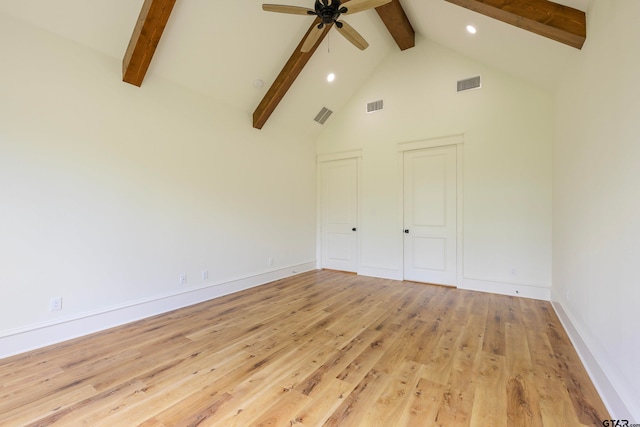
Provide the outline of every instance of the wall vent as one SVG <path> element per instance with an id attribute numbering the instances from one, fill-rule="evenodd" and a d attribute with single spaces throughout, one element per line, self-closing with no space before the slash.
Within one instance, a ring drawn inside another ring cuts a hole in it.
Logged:
<path id="1" fill-rule="evenodd" d="M 324 124 L 331 115 L 334 112 L 325 107 L 323 107 L 314 119 L 317 123 Z"/>
<path id="2" fill-rule="evenodd" d="M 460 92 L 475 89 L 481 88 L 481 77 L 479 76 L 475 76 L 477 77 L 474 77 L 457 81 L 457 92 Z"/>
<path id="3" fill-rule="evenodd" d="M 366 106 L 366 111 L 367 113 L 371 113 L 382 110 L 384 105 L 383 104 L 383 100 L 378 100 L 376 101 L 368 102 Z"/>

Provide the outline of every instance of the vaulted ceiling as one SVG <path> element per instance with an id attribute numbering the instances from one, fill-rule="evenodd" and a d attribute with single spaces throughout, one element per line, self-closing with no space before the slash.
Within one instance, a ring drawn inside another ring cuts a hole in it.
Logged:
<path id="1" fill-rule="evenodd" d="M 570 58 L 578 54 L 584 39 L 584 16 L 580 11 L 587 11 L 591 0 L 556 0 L 557 5 L 541 0 L 394 0 L 390 4 L 343 18 L 368 40 L 370 47 L 361 52 L 345 40 L 334 30 L 326 31 L 312 53 L 300 54 L 299 45 L 313 22 L 313 17 L 268 13 L 261 10 L 262 1 L 156 0 L 22 0 L 0 4 L 0 11 L 112 57 L 123 63 L 123 79 L 144 89 L 146 85 L 160 84 L 162 79 L 169 80 L 251 115 L 254 127 L 261 128 L 268 121 L 276 121 L 301 131 L 315 133 L 321 128 L 312 119 L 322 106 L 336 110 L 342 106 L 390 53 L 412 48 L 414 33 L 417 41 L 430 39 L 474 59 L 513 74 L 545 89 L 553 89 Z M 313 8 L 313 0 L 270 0 L 268 2 Z M 479 32 L 472 37 L 464 30 L 467 24 L 475 25 Z M 325 77 L 330 70 L 337 75 L 336 81 L 327 84 Z M 256 79 L 264 82 L 263 87 L 256 87 Z"/>

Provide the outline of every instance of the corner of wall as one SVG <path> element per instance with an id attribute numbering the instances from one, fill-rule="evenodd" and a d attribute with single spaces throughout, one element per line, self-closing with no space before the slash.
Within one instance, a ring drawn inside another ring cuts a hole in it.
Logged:
<path id="1" fill-rule="evenodd" d="M 601 397 L 610 414 L 613 419 L 621 419 L 633 420 L 633 415 L 618 392 L 616 388 L 612 383 L 601 365 L 587 343 L 583 338 L 572 320 L 570 315 L 564 308 L 562 304 L 552 293 L 552 299 L 551 303 L 558 317 L 561 322 L 593 383 Z"/>

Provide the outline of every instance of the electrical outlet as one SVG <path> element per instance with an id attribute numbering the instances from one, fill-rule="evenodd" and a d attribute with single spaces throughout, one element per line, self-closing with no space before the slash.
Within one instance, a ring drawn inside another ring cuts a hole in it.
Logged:
<path id="1" fill-rule="evenodd" d="M 180 284 L 183 285 L 187 284 L 187 277 L 186 273 L 182 273 L 184 274 L 180 274 L 179 279 Z"/>
<path id="2" fill-rule="evenodd" d="M 273 266 L 273 259 L 274 258 L 270 257 L 268 259 L 268 264 L 269 266 Z"/>
<path id="3" fill-rule="evenodd" d="M 512 267 L 511 270 L 511 276 L 515 276 L 513 277 L 517 276 L 517 269 L 514 267 Z"/>
<path id="4" fill-rule="evenodd" d="M 203 270 L 201 275 L 202 279 L 203 280 L 207 280 L 208 278 L 208 270 Z"/>
<path id="5" fill-rule="evenodd" d="M 62 309 L 62 297 L 54 297 L 50 299 L 50 311 L 58 311 Z"/>

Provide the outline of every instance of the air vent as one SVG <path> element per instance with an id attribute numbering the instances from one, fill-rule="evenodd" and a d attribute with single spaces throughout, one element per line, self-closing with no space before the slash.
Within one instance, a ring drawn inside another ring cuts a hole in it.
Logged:
<path id="1" fill-rule="evenodd" d="M 366 111 L 367 113 L 371 113 L 382 110 L 384 105 L 383 104 L 383 100 L 378 100 L 376 101 L 368 102 L 366 107 Z"/>
<path id="2" fill-rule="evenodd" d="M 324 124 L 331 115 L 334 112 L 325 107 L 324 106 L 316 116 L 314 120 L 320 124 Z"/>
<path id="3" fill-rule="evenodd" d="M 460 80 L 457 83 L 457 92 L 460 92 L 474 89 L 481 88 L 481 79 L 480 75 L 475 77 L 469 78 L 468 79 Z"/>

